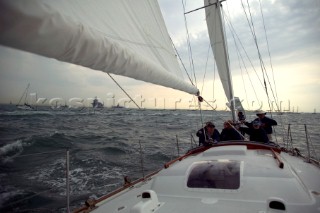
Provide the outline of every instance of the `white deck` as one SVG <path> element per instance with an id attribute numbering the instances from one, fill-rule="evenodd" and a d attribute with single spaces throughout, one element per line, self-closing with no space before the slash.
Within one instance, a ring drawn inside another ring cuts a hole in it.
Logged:
<path id="1" fill-rule="evenodd" d="M 281 153 L 281 159 L 284 163 L 284 169 L 280 169 L 270 150 L 248 150 L 246 146 L 240 145 L 213 147 L 204 152 L 197 155 L 191 156 L 175 163 L 168 168 L 163 170 L 146 182 L 137 184 L 125 193 L 113 197 L 98 204 L 99 207 L 92 212 L 98 213 L 140 213 L 144 212 L 171 213 L 182 213 L 245 212 L 320 212 L 320 170 L 311 164 L 306 163 L 299 158 L 289 155 L 285 153 Z M 239 189 L 233 190 L 198 188 L 187 188 L 187 176 L 189 175 L 190 169 L 194 163 L 202 161 L 215 161 L 217 160 L 221 161 L 231 160 L 240 162 L 240 185 Z M 286 211 L 273 209 L 268 206 L 271 201 L 275 201 L 284 204 Z M 142 198 L 141 193 L 148 190 L 151 198 Z"/>

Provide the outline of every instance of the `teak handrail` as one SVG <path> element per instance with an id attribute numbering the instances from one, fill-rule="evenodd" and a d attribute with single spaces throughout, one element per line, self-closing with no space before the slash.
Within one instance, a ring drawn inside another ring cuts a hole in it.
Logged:
<path id="1" fill-rule="evenodd" d="M 281 160 L 277 152 L 274 151 L 273 148 L 270 148 L 270 149 L 273 154 L 273 156 L 277 161 L 279 168 L 283 169 L 284 165 L 284 164 Z"/>

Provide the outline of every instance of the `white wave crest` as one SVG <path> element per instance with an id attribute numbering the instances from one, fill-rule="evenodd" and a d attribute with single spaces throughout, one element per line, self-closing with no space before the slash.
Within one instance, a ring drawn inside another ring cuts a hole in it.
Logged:
<path id="1" fill-rule="evenodd" d="M 18 140 L 13 143 L 7 144 L 1 147 L 0 148 L 0 159 L 1 159 L 3 163 L 13 160 L 11 159 L 18 155 L 23 151 L 23 147 L 22 140 Z"/>

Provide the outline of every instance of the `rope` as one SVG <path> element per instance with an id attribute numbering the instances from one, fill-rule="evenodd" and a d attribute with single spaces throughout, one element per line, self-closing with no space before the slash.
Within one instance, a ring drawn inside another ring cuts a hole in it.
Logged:
<path id="1" fill-rule="evenodd" d="M 191 71 L 193 72 L 195 85 L 197 86 L 197 82 L 195 73 L 194 69 L 194 65 L 192 51 L 190 40 L 190 39 L 187 23 L 186 14 L 184 14 L 185 28 L 186 28 L 187 36 L 187 42 L 188 46 L 189 56 Z M 185 13 L 185 5 L 183 1 L 183 0 L 182 1 L 183 10 Z"/>
<path id="2" fill-rule="evenodd" d="M 229 28 L 232 35 L 233 36 L 235 35 L 240 45 L 246 56 L 246 57 L 255 73 L 261 85 L 263 86 L 263 84 L 249 56 L 241 41 L 232 24 L 229 20 L 227 16 L 225 16 L 226 23 L 227 23 Z M 239 53 L 241 57 L 240 57 L 245 70 L 246 70 L 247 75 L 253 91 L 255 95 L 257 102 L 259 99 L 252 81 L 250 77 L 249 73 L 243 58 L 241 55 L 241 52 L 238 50 Z M 236 41 L 235 40 L 236 47 L 239 49 Z"/>
<path id="3" fill-rule="evenodd" d="M 241 132 L 237 130 L 237 129 L 233 124 L 228 121 L 225 121 L 240 135 L 243 139 L 244 141 L 245 137 L 245 136 L 241 134 Z"/>
<path id="4" fill-rule="evenodd" d="M 273 80 L 276 93 L 276 97 L 275 98 L 277 104 L 278 101 L 277 92 L 275 80 L 274 76 L 274 72 L 272 63 L 270 51 L 268 39 L 266 31 L 265 23 L 264 18 L 261 2 L 261 0 L 259 0 L 260 9 L 262 17 L 263 24 L 266 40 L 267 44 L 267 48 L 269 56 L 271 69 L 272 71 Z"/>
<path id="5" fill-rule="evenodd" d="M 214 98 L 215 96 L 215 92 L 214 94 L 215 91 L 214 89 L 215 87 L 216 72 L 216 63 L 214 59 L 214 74 L 213 87 L 213 100 L 215 100 Z"/>
<path id="6" fill-rule="evenodd" d="M 200 113 L 201 123 L 204 124 L 203 120 L 203 116 L 201 106 L 201 102 L 198 97 L 198 106 Z M 200 96 L 198 96 L 202 98 L 202 100 L 204 99 Z"/>
<path id="7" fill-rule="evenodd" d="M 253 23 L 251 11 L 250 6 L 248 0 L 247 1 L 248 8 L 250 17 L 250 21 L 249 19 L 246 11 L 245 10 L 244 5 L 242 0 L 241 1 L 241 3 L 247 19 L 247 21 L 253 37 L 254 38 L 254 42 L 257 49 L 261 69 L 263 78 L 263 83 L 265 91 L 265 92 L 267 96 L 268 101 L 269 109 L 271 109 L 270 98 L 268 92 L 268 88 L 266 82 L 266 77 L 268 81 L 270 83 L 268 76 L 266 72 L 266 69 L 264 65 L 257 40 L 257 38 L 255 32 L 255 28 Z M 272 113 L 270 113 L 271 115 L 272 118 Z M 272 91 L 272 88 L 271 89 Z"/>
<path id="8" fill-rule="evenodd" d="M 269 44 L 266 31 L 265 25 L 264 18 L 263 14 L 260 0 L 259 1 L 260 9 L 262 17 L 264 29 L 267 45 L 268 54 L 269 54 L 270 63 L 272 74 L 273 82 L 275 90 L 275 92 L 274 93 L 273 88 L 270 82 L 268 74 L 266 73 L 267 78 L 270 88 L 270 89 L 272 93 L 272 95 L 275 101 L 277 109 L 279 112 L 278 100 L 276 86 L 274 75 L 273 68 L 272 64 L 270 51 L 269 46 Z M 271 109 L 272 111 L 272 108 Z"/>
<path id="9" fill-rule="evenodd" d="M 237 44 L 235 36 L 234 37 L 235 32 L 231 22 L 227 17 L 226 15 L 225 18 L 225 19 L 228 24 L 229 29 L 233 38 L 237 52 L 237 54 L 239 65 L 241 71 L 241 75 L 243 84 L 246 97 L 248 107 L 249 105 L 248 98 L 247 94 L 246 85 L 244 82 L 243 74 L 243 70 L 240 62 L 240 58 L 244 65 L 245 70 L 248 72 L 246 68 L 245 64 L 241 55 L 240 52 L 239 48 Z M 251 80 L 249 75 L 248 74 L 249 79 L 250 82 L 254 92 L 257 99 L 258 100 L 256 92 L 254 88 Z M 230 15 L 230 11 L 229 13 L 228 4 L 227 6 L 227 10 L 229 17 Z"/>
<path id="10" fill-rule="evenodd" d="M 254 24 L 253 24 L 251 12 L 250 7 L 248 0 L 247 1 L 248 8 L 251 22 L 249 20 L 243 4 L 242 0 L 241 0 L 242 6 L 246 15 L 247 20 L 251 31 L 254 38 L 254 41 L 257 49 L 260 62 L 261 69 L 263 77 L 263 81 L 266 94 L 268 99 L 268 103 L 270 111 L 271 111 L 272 107 L 270 103 L 270 98 L 268 92 L 268 88 L 266 83 L 266 79 L 269 84 L 271 92 L 273 97 L 276 101 L 275 102 L 278 109 L 279 111 L 279 109 L 276 96 L 275 95 L 275 91 L 274 93 L 273 88 L 270 82 L 268 74 L 267 74 L 265 66 L 263 61 L 261 55 L 257 41 L 257 38 L 255 32 Z M 272 112 L 270 112 L 271 116 L 272 118 Z M 251 27 L 252 25 L 252 29 Z M 263 18 L 263 15 L 262 16 Z"/>
<path id="11" fill-rule="evenodd" d="M 244 5 L 242 0 L 241 1 L 241 3 L 246 16 L 247 21 L 253 37 L 254 38 L 254 42 L 258 52 L 258 55 L 260 62 L 261 69 L 263 77 L 263 82 L 266 90 L 265 74 L 264 70 L 265 71 L 261 55 L 259 47 L 257 42 L 257 38 L 255 32 L 255 30 L 252 18 L 250 7 L 248 0 L 247 1 L 248 8 L 250 17 L 250 21 L 249 19 L 246 11 L 245 10 Z M 267 93 L 267 90 L 266 91 Z"/>
<path id="12" fill-rule="evenodd" d="M 109 76 L 118 86 L 130 99 L 137 107 L 139 109 L 141 109 L 138 105 L 127 92 L 123 89 L 113 77 L 108 73 L 107 73 Z"/>
<path id="13" fill-rule="evenodd" d="M 13 205 L 14 204 L 15 204 L 19 203 L 25 200 L 27 200 L 36 196 L 37 196 L 46 192 L 48 192 L 54 189 L 52 188 L 48 189 L 50 190 L 45 190 L 30 196 L 24 198 L 10 203 L 6 205 L 3 206 L 6 207 Z"/>
<path id="14" fill-rule="evenodd" d="M 205 67 L 205 72 L 204 73 L 202 85 L 201 94 L 203 93 L 204 83 L 204 81 L 206 76 L 207 70 L 207 66 L 209 57 L 209 53 L 211 45 L 209 44 L 207 55 L 207 57 Z"/>
<path id="15" fill-rule="evenodd" d="M 48 154 L 55 153 L 64 152 L 67 150 L 57 150 L 49 152 L 45 152 L 30 154 L 20 155 L 15 157 L 15 158 L 22 157 L 34 156 L 37 155 Z"/>
<path id="16" fill-rule="evenodd" d="M 194 84 L 188 72 L 187 71 L 187 70 L 178 52 L 170 36 L 170 39 L 174 48 L 175 51 L 184 69 L 192 85 L 194 86 Z"/>

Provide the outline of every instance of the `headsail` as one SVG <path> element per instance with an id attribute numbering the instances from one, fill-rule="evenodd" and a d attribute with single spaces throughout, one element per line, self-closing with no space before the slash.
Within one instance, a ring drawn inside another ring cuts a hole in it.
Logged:
<path id="1" fill-rule="evenodd" d="M 211 45 L 214 55 L 218 70 L 219 76 L 225 92 L 226 96 L 228 100 L 231 105 L 231 109 L 233 112 L 233 118 L 235 121 L 234 101 L 232 101 L 234 98 L 233 90 L 232 81 L 230 73 L 229 59 L 228 55 L 223 22 L 221 15 L 220 0 L 204 0 L 204 5 L 207 6 L 205 10 L 209 36 Z"/>
<path id="2" fill-rule="evenodd" d="M 169 36 L 157 1 L 138 0 L 134 1 L 121 0 L 113 1 L 97 0 L 93 2 L 84 0 L 57 1 L 45 0 L 14 0 L 2 0 L 0 4 L 0 44 L 52 58 L 106 72 L 129 77 L 195 94 L 198 92 L 197 88 L 183 81 L 180 68 L 175 56 Z"/>

